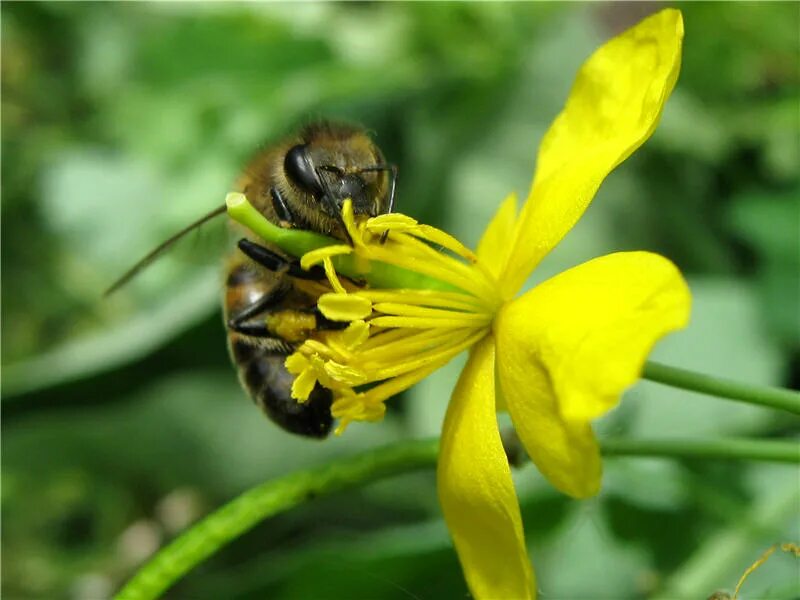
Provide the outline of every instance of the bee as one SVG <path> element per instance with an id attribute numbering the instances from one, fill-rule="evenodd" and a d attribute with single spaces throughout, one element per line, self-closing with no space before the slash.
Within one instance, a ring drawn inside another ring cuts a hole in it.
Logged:
<path id="1" fill-rule="evenodd" d="M 316 309 L 317 298 L 325 289 L 321 283 L 325 278 L 323 269 L 302 270 L 297 259 L 254 237 L 237 224 L 231 224 L 238 237 L 237 249 L 227 257 L 223 312 L 227 332 L 229 353 L 242 385 L 253 400 L 273 422 L 291 433 L 314 438 L 326 438 L 333 425 L 331 392 L 317 384 L 306 402 L 300 403 L 290 396 L 293 377 L 284 366 L 285 358 L 318 330 L 339 328 L 339 324 L 328 321 Z M 234 187 L 248 198 L 249 202 L 271 222 L 280 226 L 315 231 L 343 241 L 350 241 L 340 215 L 343 201 L 350 198 L 355 215 L 375 216 L 393 211 L 398 167 L 386 163 L 383 154 L 364 129 L 353 126 L 320 121 L 306 127 L 260 153 L 248 163 Z M 225 211 L 223 205 L 180 231 L 150 253 L 108 289 L 107 294 L 119 288 L 183 235 Z"/>

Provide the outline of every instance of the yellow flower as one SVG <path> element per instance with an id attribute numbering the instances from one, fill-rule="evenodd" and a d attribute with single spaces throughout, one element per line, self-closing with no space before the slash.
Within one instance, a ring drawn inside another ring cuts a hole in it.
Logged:
<path id="1" fill-rule="evenodd" d="M 476 598 L 535 598 L 535 580 L 527 554 L 519 508 L 495 413 L 506 409 L 530 458 L 557 489 L 579 499 L 598 493 L 602 463 L 590 422 L 616 406 L 623 391 L 638 379 L 649 351 L 662 336 L 687 324 L 690 306 L 689 290 L 676 267 L 665 258 L 648 252 L 617 252 L 577 266 L 515 297 L 532 270 L 572 227 L 588 205 L 603 179 L 652 134 L 679 72 L 683 26 L 680 11 L 668 9 L 655 14 L 601 47 L 581 68 L 566 105 L 542 141 L 532 188 L 519 216 L 513 195 L 504 201 L 485 232 L 475 255 L 448 234 L 395 213 L 357 222 L 347 204 L 343 216 L 354 244 L 324 248 L 304 255 L 303 265 L 324 264 L 333 291 L 320 297 L 318 306 L 327 318 L 351 323 L 345 331 L 324 333 L 302 345 L 286 364 L 298 377 L 293 393 L 301 402 L 317 380 L 334 391 L 333 414 L 340 420 L 339 433 L 352 421 L 381 419 L 386 399 L 406 389 L 466 349 L 472 350 L 452 397 L 443 427 L 438 475 L 439 498 L 470 589 Z M 384 262 L 443 282 L 439 289 L 362 289 L 338 278 L 331 257 L 349 253 L 359 260 Z"/>

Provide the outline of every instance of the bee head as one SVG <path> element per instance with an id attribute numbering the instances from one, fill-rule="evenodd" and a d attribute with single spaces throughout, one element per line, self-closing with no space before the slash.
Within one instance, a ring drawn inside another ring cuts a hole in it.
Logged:
<path id="1" fill-rule="evenodd" d="M 355 214 L 374 216 L 387 211 L 385 176 L 377 171 L 375 157 L 366 155 L 357 148 L 323 144 L 317 145 L 307 143 L 294 145 L 287 152 L 284 159 L 284 171 L 288 179 L 301 190 L 313 198 L 322 212 L 332 217 L 338 217 L 345 199 L 351 198 Z"/>

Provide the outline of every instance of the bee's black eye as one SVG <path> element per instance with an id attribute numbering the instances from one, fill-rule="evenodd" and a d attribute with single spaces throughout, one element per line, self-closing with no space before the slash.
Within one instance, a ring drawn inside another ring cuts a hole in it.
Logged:
<path id="1" fill-rule="evenodd" d="M 296 145 L 289 150 L 286 155 L 284 161 L 284 169 L 288 177 L 297 185 L 308 191 L 315 195 L 323 195 L 323 190 L 321 184 L 314 170 L 312 163 L 308 154 L 306 145 Z"/>

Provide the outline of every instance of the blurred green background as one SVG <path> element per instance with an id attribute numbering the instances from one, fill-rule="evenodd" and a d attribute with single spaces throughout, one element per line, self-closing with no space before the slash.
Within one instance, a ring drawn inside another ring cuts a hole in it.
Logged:
<path id="1" fill-rule="evenodd" d="M 264 420 L 241 390 L 228 360 L 220 314 L 221 258 L 228 244 L 224 223 L 212 224 L 188 239 L 128 287 L 106 301 L 99 294 L 127 267 L 163 238 L 220 203 L 244 161 L 260 146 L 314 117 L 341 118 L 365 124 L 400 171 L 399 209 L 474 243 L 503 196 L 529 187 L 538 140 L 563 103 L 577 68 L 600 43 L 659 7 L 653 4 L 296 4 L 4 3 L 2 7 L 2 414 L 3 598 L 105 599 L 158 547 L 195 520 L 251 486 L 274 476 L 390 441 L 436 435 L 461 360 L 394 401 L 384 423 L 352 425 L 343 437 L 319 443 L 293 438 Z M 686 36 L 682 74 L 655 136 L 607 180 L 584 218 L 535 275 L 538 279 L 607 252 L 642 248 L 667 254 L 687 273 L 694 295 L 693 324 L 657 347 L 655 358 L 667 363 L 751 382 L 797 387 L 800 382 L 800 318 L 798 311 L 800 196 L 800 12 L 794 3 L 683 4 Z M 560 497 L 529 464 L 515 473 L 542 598 L 700 598 L 733 585 L 744 570 L 772 542 L 798 540 L 799 471 L 786 465 L 608 459 L 601 497 L 583 504 Z M 463 598 L 467 593 L 437 505 L 433 474 L 424 472 L 316 501 L 254 529 L 186 577 L 168 595 L 173 598 Z M 788 415 L 642 383 L 629 392 L 622 406 L 597 426 L 603 436 L 797 436 L 800 423 Z M 777 554 L 747 582 L 744 598 L 799 598 L 798 562 Z"/>

